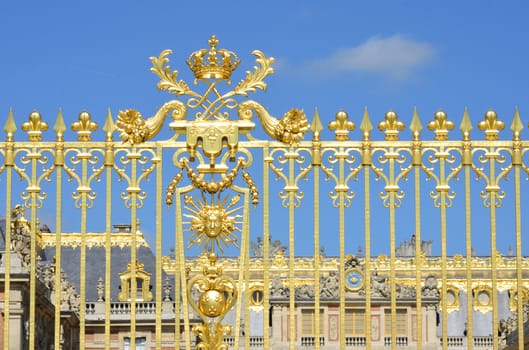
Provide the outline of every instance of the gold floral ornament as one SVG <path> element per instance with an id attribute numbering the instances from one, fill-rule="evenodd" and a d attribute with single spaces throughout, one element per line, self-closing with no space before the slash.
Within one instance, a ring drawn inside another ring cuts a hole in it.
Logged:
<path id="1" fill-rule="evenodd" d="M 478 123 L 478 130 L 485 130 L 485 139 L 491 141 L 498 140 L 498 135 L 500 130 L 503 130 L 505 126 L 504 122 L 497 119 L 497 115 L 494 110 L 490 109 L 485 114 L 484 120 Z"/>
<path id="2" fill-rule="evenodd" d="M 349 140 L 349 131 L 355 130 L 355 126 L 354 122 L 350 121 L 348 115 L 344 110 L 340 110 L 340 111 L 336 113 L 335 120 L 330 122 L 328 125 L 329 130 L 335 130 L 335 140 L 342 141 Z"/>
<path id="3" fill-rule="evenodd" d="M 296 109 L 292 109 L 285 113 L 282 119 L 277 119 L 271 116 L 265 108 L 255 101 L 249 100 L 241 103 L 238 110 L 239 118 L 243 120 L 250 120 L 255 113 L 260 120 L 264 130 L 268 135 L 279 141 L 290 144 L 290 145 L 298 143 L 302 140 L 306 132 L 310 129 L 310 125 L 303 110 Z"/>
<path id="4" fill-rule="evenodd" d="M 433 130 L 435 135 L 434 139 L 439 141 L 448 140 L 448 131 L 454 130 L 454 123 L 448 120 L 446 113 L 442 110 L 440 110 L 434 114 L 434 120 L 428 123 L 428 129 Z"/>
<path id="5" fill-rule="evenodd" d="M 385 140 L 390 141 L 395 141 L 399 140 L 399 131 L 403 131 L 405 127 L 404 123 L 398 120 L 398 116 L 392 109 L 386 113 L 384 121 L 380 122 L 378 126 L 379 130 L 385 130 Z"/>
<path id="6" fill-rule="evenodd" d="M 42 131 L 46 131 L 48 128 L 48 124 L 42 121 L 41 115 L 38 111 L 33 111 L 29 116 L 29 121 L 22 123 L 22 131 L 27 131 L 28 135 L 28 139 L 33 142 L 36 142 L 42 140 Z"/>
<path id="7" fill-rule="evenodd" d="M 97 123 L 91 121 L 91 115 L 86 111 L 82 111 L 78 117 L 78 121 L 74 122 L 71 127 L 73 131 L 77 131 L 78 137 L 78 141 L 91 141 L 91 135 L 92 131 L 97 131 L 98 127 Z"/>
<path id="8" fill-rule="evenodd" d="M 188 213 L 183 215 L 190 220 L 183 223 L 189 226 L 186 231 L 192 232 L 189 237 L 188 248 L 192 246 L 197 246 L 204 251 L 213 252 L 217 250 L 224 255 L 224 248 L 228 248 L 231 245 L 238 248 L 238 238 L 235 232 L 241 232 L 242 215 L 235 214 L 243 208 L 237 205 L 241 199 L 239 195 L 232 196 L 228 203 L 228 196 L 222 198 L 220 194 L 214 198 L 214 195 L 209 203 L 204 192 L 201 199 L 190 196 L 184 196 L 185 209 Z"/>

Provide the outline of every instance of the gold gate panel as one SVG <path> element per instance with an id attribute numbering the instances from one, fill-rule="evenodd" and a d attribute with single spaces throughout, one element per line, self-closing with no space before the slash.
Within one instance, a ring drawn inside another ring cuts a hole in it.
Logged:
<path id="1" fill-rule="evenodd" d="M 523 123 L 516 109 L 507 139 L 499 139 L 506 126 L 492 109 L 474 126 L 466 109 L 458 126 L 441 110 L 426 125 L 433 139 L 423 138 L 423 123 L 415 110 L 408 126 L 391 110 L 375 126 L 366 108 L 359 124 L 341 110 L 325 128 L 316 109 L 310 121 L 303 110 L 291 109 L 278 119 L 250 96 L 267 88 L 265 80 L 273 71 L 274 59 L 254 50 L 255 64 L 236 85 L 230 79 L 241 62 L 235 53 L 219 47 L 219 41 L 212 35 L 208 48 L 193 52 L 186 61 L 195 78 L 192 83 L 184 82 L 169 65 L 170 49 L 151 59 L 151 71 L 159 77 L 158 89 L 174 95 L 147 119 L 134 109 L 121 110 L 115 119 L 109 112 L 102 127 L 103 139 L 98 141 L 99 126 L 85 110 L 76 121 L 67 126 L 61 111 L 51 124 L 35 110 L 24 123 L 17 123 L 11 110 L 4 123 L 5 141 L 0 142 L 0 180 L 5 218 L 4 243 L 0 271 L 2 282 L 2 343 L 5 348 L 37 349 L 142 348 L 229 349 L 368 348 L 500 348 L 509 346 L 510 335 L 518 334 L 511 348 L 524 348 L 524 317 L 529 299 L 529 261 L 522 239 L 529 226 L 521 213 L 527 201 L 529 141 L 522 138 Z M 86 263 L 97 247 L 104 250 L 97 282 L 90 279 L 98 267 Z M 450 323 L 459 312 L 466 327 L 459 338 L 452 335 Z M 112 264 L 123 249 L 128 249 L 123 268 Z M 152 249 L 153 266 L 141 260 L 144 249 Z M 485 323 L 490 331 L 489 337 L 474 334 Z M 76 267 L 72 282 L 64 269 Z M 44 140 L 43 133 L 54 133 L 55 140 Z M 511 242 L 509 252 L 501 254 L 506 242 Z M 43 251 L 54 253 L 42 263 Z M 131 224 L 115 225 L 117 219 Z"/>

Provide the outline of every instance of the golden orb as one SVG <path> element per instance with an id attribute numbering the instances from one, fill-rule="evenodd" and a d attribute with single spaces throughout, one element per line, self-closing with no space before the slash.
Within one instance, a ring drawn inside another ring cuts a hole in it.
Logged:
<path id="1" fill-rule="evenodd" d="M 497 117 L 497 115 L 495 111 L 491 109 L 489 109 L 485 114 L 485 119 L 496 119 Z"/>
<path id="2" fill-rule="evenodd" d="M 446 114 L 443 110 L 440 110 L 435 113 L 435 117 L 438 119 L 446 119 L 447 115 Z"/>
<path id="3" fill-rule="evenodd" d="M 224 313 L 226 305 L 226 301 L 224 295 L 220 292 L 216 290 L 208 290 L 201 295 L 199 299 L 199 309 L 205 316 L 213 318 L 218 317 Z"/>

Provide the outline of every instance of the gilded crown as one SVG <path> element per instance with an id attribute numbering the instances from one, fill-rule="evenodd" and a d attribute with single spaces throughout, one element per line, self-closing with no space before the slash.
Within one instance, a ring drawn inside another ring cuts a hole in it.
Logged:
<path id="1" fill-rule="evenodd" d="M 218 79 L 229 80 L 232 72 L 236 69 L 240 62 L 236 54 L 231 51 L 224 49 L 217 49 L 218 41 L 215 35 L 212 35 L 208 42 L 210 49 L 203 49 L 196 51 L 191 54 L 186 62 L 187 64 L 194 73 L 196 79 Z"/>

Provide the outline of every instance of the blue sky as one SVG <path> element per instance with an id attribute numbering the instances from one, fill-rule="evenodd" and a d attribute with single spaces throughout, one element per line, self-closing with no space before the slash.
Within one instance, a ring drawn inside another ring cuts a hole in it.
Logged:
<path id="1" fill-rule="evenodd" d="M 242 61 L 235 82 L 255 64 L 251 50 L 258 49 L 276 58 L 275 73 L 267 79 L 267 93 L 259 92 L 258 99 L 275 115 L 280 115 L 292 107 L 303 108 L 310 116 L 316 106 L 325 125 L 339 109 L 345 109 L 358 125 L 364 110 L 368 106 L 373 123 L 382 120 L 385 113 L 392 107 L 408 125 L 415 106 L 424 123 L 432 119 L 435 112 L 442 107 L 458 127 L 465 106 L 476 124 L 491 107 L 509 127 L 516 105 L 526 126 L 529 112 L 529 3 L 521 1 L 271 1 L 264 2 L 234 1 L 229 2 L 133 1 L 46 2 L 10 1 L 0 3 L 0 121 L 2 125 L 11 107 L 18 123 L 25 121 L 32 110 L 37 109 L 52 126 L 60 107 L 68 124 L 85 108 L 102 127 L 108 108 L 115 116 L 120 109 L 135 108 L 147 116 L 172 96 L 156 90 L 157 77 L 149 72 L 149 57 L 158 55 L 163 49 L 172 49 L 171 66 L 179 70 L 184 80 L 193 80 L 184 62 L 192 51 L 205 47 L 210 34 L 216 34 L 220 45 L 237 53 Z M 502 132 L 502 138 L 511 139 L 509 130 Z M 475 128 L 473 137 L 482 138 Z M 460 135 L 456 129 L 454 139 Z"/>

